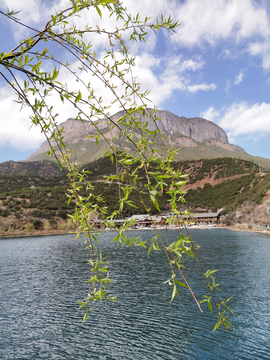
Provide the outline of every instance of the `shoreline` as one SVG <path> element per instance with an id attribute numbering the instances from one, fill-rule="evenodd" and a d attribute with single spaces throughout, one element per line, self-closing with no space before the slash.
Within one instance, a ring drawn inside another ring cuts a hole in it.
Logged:
<path id="1" fill-rule="evenodd" d="M 57 235 L 72 234 L 76 235 L 76 231 L 54 230 L 39 230 L 30 232 L 20 231 L 12 233 L 0 233 L 0 239 L 10 238 L 27 237 L 33 237 L 48 236 Z M 238 225 L 226 226 L 210 226 L 212 227 L 205 226 L 201 226 L 197 225 L 188 227 L 188 230 L 197 229 L 226 229 L 232 231 L 248 232 L 250 233 L 254 232 L 257 233 L 270 234 L 270 228 L 268 229 L 250 227 L 246 224 L 236 224 Z M 115 231 L 117 230 L 111 229 L 96 229 L 92 231 L 94 232 Z M 132 229 L 128 229 L 128 231 L 137 230 L 154 230 L 154 228 L 144 227 L 145 228 Z M 164 230 L 178 230 L 178 227 L 168 227 Z M 162 227 L 156 229 L 161 230 L 164 228 Z"/>
<path id="2" fill-rule="evenodd" d="M 234 225 L 234 226 L 227 227 L 229 230 L 234 231 L 244 232 L 257 233 L 269 234 L 270 236 L 270 229 L 256 228 L 253 227 L 251 228 L 238 227 Z"/>
<path id="3" fill-rule="evenodd" d="M 40 230 L 33 232 L 35 231 L 30 232 L 20 231 L 12 233 L 4 234 L 6 233 L 0 233 L 0 239 L 5 238 L 9 238 L 28 237 L 34 237 L 47 236 L 58 235 L 71 234 L 75 234 L 75 232 L 73 231 L 54 230 L 53 230 Z"/>

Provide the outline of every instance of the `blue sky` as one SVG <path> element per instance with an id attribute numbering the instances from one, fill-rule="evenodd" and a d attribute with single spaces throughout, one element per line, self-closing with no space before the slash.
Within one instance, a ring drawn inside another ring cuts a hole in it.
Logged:
<path id="1" fill-rule="evenodd" d="M 130 13 L 135 14 L 139 11 L 143 19 L 146 15 L 155 17 L 162 13 L 166 16 L 170 15 L 181 23 L 175 35 L 162 31 L 157 36 L 149 34 L 147 44 L 136 44 L 130 47 L 130 52 L 138 57 L 136 73 L 143 88 L 151 90 L 150 99 L 158 108 L 168 110 L 179 116 L 192 117 L 202 117 L 218 124 L 225 130 L 231 143 L 241 146 L 250 154 L 270 158 L 270 5 L 270 0 L 255 1 L 247 0 L 185 0 L 122 0 Z M 29 129 L 30 125 L 27 111 L 20 111 L 20 107 L 13 101 L 17 98 L 0 77 L 0 162 L 11 160 L 23 160 L 37 149 L 44 139 L 39 130 L 34 128 Z M 33 0 L 1 0 L 0 9 L 21 10 L 19 17 L 29 25 L 42 29 L 47 17 L 57 9 L 64 9 L 68 4 L 68 0 L 53 0 L 49 1 Z M 0 15 L 0 37 L 1 51 L 9 52 L 21 38 L 28 35 L 26 30 L 15 26 Z M 94 14 L 88 12 L 81 17 L 80 22 L 95 22 L 100 25 L 110 25 L 110 20 L 105 17 L 101 20 Z M 60 108 L 59 122 L 64 121 L 73 114 L 70 108 Z M 103 43 L 93 43 L 100 53 Z"/>

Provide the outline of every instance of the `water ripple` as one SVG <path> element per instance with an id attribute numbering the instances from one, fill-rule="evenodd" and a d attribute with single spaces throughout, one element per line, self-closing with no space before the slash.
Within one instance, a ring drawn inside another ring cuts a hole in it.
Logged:
<path id="1" fill-rule="evenodd" d="M 112 292 L 121 294 L 117 303 L 94 304 L 92 313 L 88 322 L 82 324 L 83 313 L 78 310 L 78 300 L 82 300 L 87 293 L 88 286 L 85 282 L 90 276 L 85 247 L 82 240 L 75 242 L 72 235 L 17 239 L 0 239 L 0 359 L 101 359 L 105 360 L 152 359 L 162 360 L 171 359 L 269 359 L 270 318 L 269 313 L 269 266 L 270 244 L 269 237 L 261 234 L 238 233 L 212 229 L 192 231 L 192 236 L 201 246 L 201 255 L 217 260 L 202 259 L 204 269 L 219 267 L 218 280 L 225 289 L 223 297 L 234 295 L 231 306 L 236 314 L 233 320 L 234 330 L 228 333 L 221 331 L 211 333 L 217 318 L 205 310 L 201 315 L 189 292 L 182 288 L 180 294 L 180 299 L 170 303 L 172 288 L 162 283 L 170 277 L 170 270 L 165 257 L 159 253 L 153 253 L 147 260 L 147 250 L 138 248 L 117 248 L 110 240 L 114 234 L 108 232 L 101 235 L 100 245 L 104 254 L 112 264 L 111 275 L 115 281 L 112 286 Z M 202 289 L 203 283 L 196 264 L 188 262 L 191 271 L 186 273 L 199 301 L 204 293 Z M 167 231 L 168 239 L 173 241 L 176 231 Z M 139 233 L 146 238 L 150 238 L 151 231 Z"/>

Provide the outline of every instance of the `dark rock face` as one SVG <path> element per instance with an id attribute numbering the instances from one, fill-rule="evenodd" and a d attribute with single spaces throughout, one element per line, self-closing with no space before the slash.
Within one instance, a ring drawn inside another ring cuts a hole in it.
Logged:
<path id="1" fill-rule="evenodd" d="M 168 111 L 162 110 L 156 110 L 155 115 L 161 120 L 157 122 L 160 131 L 166 135 L 164 136 L 169 136 L 171 145 L 179 145 L 187 147 L 195 147 L 199 143 L 214 141 L 218 143 L 229 144 L 227 136 L 224 130 L 217 125 L 207 120 L 198 117 L 192 118 L 179 117 Z M 68 145 L 73 145 L 78 143 L 94 141 L 96 140 L 92 138 L 87 138 L 88 135 L 93 135 L 97 133 L 97 131 L 93 125 L 88 121 L 73 121 L 73 119 L 68 119 L 59 126 L 64 127 L 65 139 Z M 118 130 L 115 128 L 111 133 L 109 130 L 106 119 L 104 119 L 99 121 L 97 127 L 102 130 L 105 137 L 109 138 L 118 134 Z M 49 150 L 48 142 L 44 142 L 38 150 L 26 160 L 33 160 L 36 156 Z M 148 127 L 151 131 L 156 130 L 154 122 L 150 119 L 141 119 L 142 122 L 148 121 L 149 123 Z M 111 117 L 115 121 L 125 113 L 121 111 Z M 153 112 L 152 108 L 147 110 Z"/>

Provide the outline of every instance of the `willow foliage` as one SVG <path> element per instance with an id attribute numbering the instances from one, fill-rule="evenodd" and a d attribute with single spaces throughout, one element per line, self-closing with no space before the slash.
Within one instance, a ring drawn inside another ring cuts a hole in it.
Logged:
<path id="1" fill-rule="evenodd" d="M 90 257 L 91 272 L 89 293 L 81 305 L 85 312 L 84 320 L 86 320 L 92 302 L 108 300 L 114 301 L 116 297 L 110 294 L 109 287 L 111 280 L 109 276 L 108 265 L 98 250 L 98 234 L 94 233 L 90 221 L 90 215 L 94 213 L 105 224 L 112 224 L 116 218 L 121 218 L 124 207 L 136 205 L 130 200 L 130 192 L 136 192 L 147 213 L 151 216 L 150 209 L 144 203 L 142 192 L 146 193 L 154 206 L 159 211 L 159 201 L 163 192 L 167 193 L 169 203 L 174 217 L 172 221 L 178 224 L 179 233 L 174 242 L 170 244 L 167 239 L 163 240 L 156 228 L 150 246 L 140 237 L 129 238 L 124 231 L 132 225 L 128 220 L 117 231 L 114 240 L 123 245 L 149 246 L 149 251 L 163 251 L 168 260 L 168 265 L 171 269 L 171 278 L 166 282 L 172 286 L 172 301 L 178 293 L 180 287 L 187 287 L 192 294 L 197 305 L 202 312 L 201 307 L 184 275 L 182 263 L 185 257 L 192 257 L 198 262 L 209 293 L 201 302 L 207 302 L 209 309 L 212 313 L 212 301 L 218 313 L 218 322 L 214 330 L 222 323 L 226 329 L 231 326 L 225 311 L 228 307 L 227 302 L 216 302 L 212 292 L 218 288 L 213 275 L 215 270 L 204 272 L 198 258 L 196 248 L 188 233 L 184 235 L 181 229 L 183 215 L 178 208 L 183 201 L 185 176 L 171 166 L 175 153 L 174 148 L 166 149 L 155 110 L 151 111 L 146 107 L 148 92 L 142 92 L 133 72 L 135 61 L 128 49 L 130 43 L 146 41 L 147 32 L 163 29 L 170 32 L 175 31 L 179 24 L 170 18 L 165 19 L 162 15 L 153 22 L 149 17 L 141 20 L 139 14 L 131 16 L 119 0 L 70 0 L 70 7 L 51 16 L 42 30 L 38 30 L 28 27 L 33 35 L 23 40 L 10 53 L 0 53 L 1 75 L 18 96 L 18 101 L 32 110 L 31 120 L 33 125 L 40 127 L 50 146 L 49 154 L 54 157 L 65 174 L 69 183 L 68 202 L 76 202 L 76 211 L 72 217 L 73 221 L 80 224 L 78 235 L 84 232 Z M 118 183 L 119 209 L 109 214 L 103 203 L 102 193 L 97 195 L 93 190 L 95 185 L 87 180 L 87 173 L 74 162 L 65 142 L 63 130 L 57 123 L 58 114 L 50 101 L 51 96 L 58 97 L 63 104 L 70 103 L 76 108 L 77 115 L 74 121 L 88 120 L 95 131 L 94 139 L 98 148 L 101 141 L 106 142 L 111 160 L 115 165 L 115 175 L 106 176 L 104 181 Z M 75 16 L 79 16 L 86 11 L 95 12 L 102 18 L 105 13 L 114 20 L 115 25 L 113 29 L 89 25 L 74 25 Z M 77 89 L 69 89 L 69 84 L 60 81 L 59 71 L 71 74 L 78 84 Z M 123 115 L 116 119 L 110 115 L 109 110 L 112 104 L 117 104 Z M 23 26 L 27 26 L 17 18 L 17 14 L 12 11 L 0 14 Z M 100 38 L 102 43 L 107 39 L 102 54 L 96 55 L 94 43 Z M 132 145 L 133 152 L 128 152 L 118 145 L 117 138 Z M 102 119 L 106 119 L 107 131 L 106 135 L 98 122 Z M 163 144 L 163 153 L 159 152 L 155 146 L 157 140 Z M 104 89 L 104 95 L 97 90 L 97 85 Z M 137 185 L 143 177 L 143 189 Z M 149 123 L 156 128 L 150 131 Z M 94 80 L 87 82 L 90 74 Z M 57 45 L 61 50 L 54 51 Z M 65 53 L 66 60 L 62 61 Z"/>

